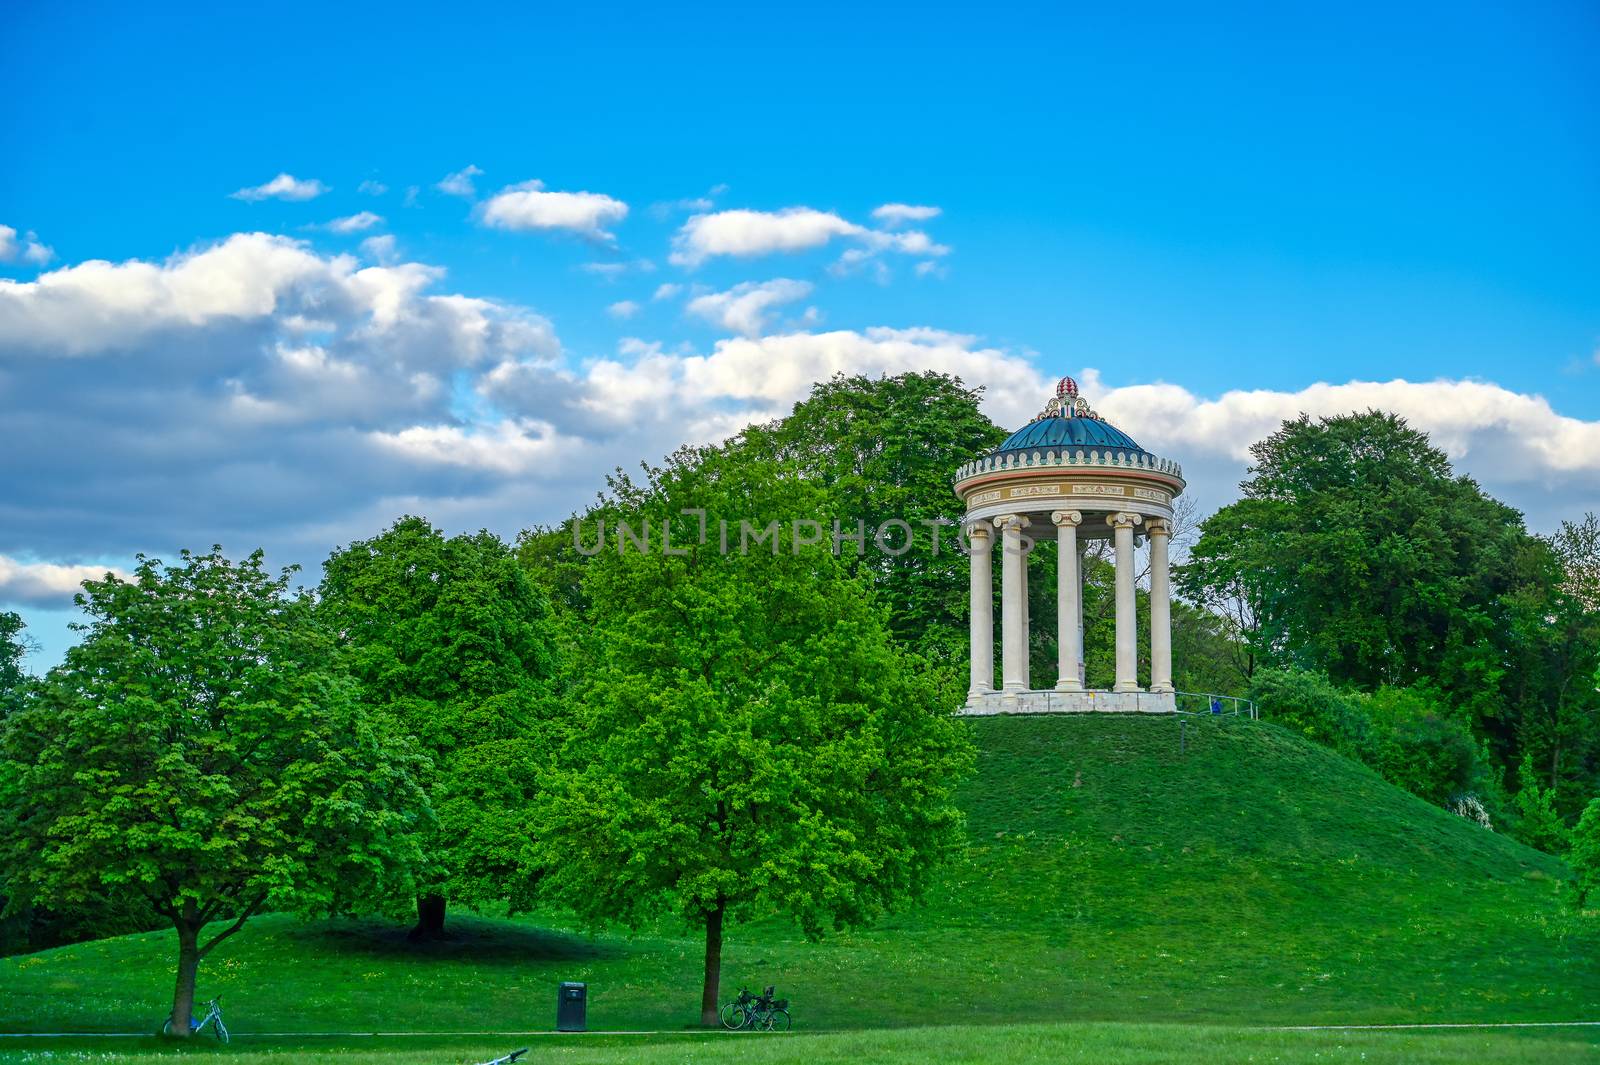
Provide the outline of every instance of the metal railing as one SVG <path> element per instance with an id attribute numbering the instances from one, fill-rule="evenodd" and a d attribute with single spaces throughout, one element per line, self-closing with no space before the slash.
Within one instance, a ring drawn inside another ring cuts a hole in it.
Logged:
<path id="1" fill-rule="evenodd" d="M 1210 693 L 1180 692 L 1175 693 L 1177 703 L 1175 712 L 1192 716 L 1224 716 L 1247 717 L 1253 720 L 1258 719 L 1258 712 L 1253 700 L 1241 697 L 1221 695 Z"/>

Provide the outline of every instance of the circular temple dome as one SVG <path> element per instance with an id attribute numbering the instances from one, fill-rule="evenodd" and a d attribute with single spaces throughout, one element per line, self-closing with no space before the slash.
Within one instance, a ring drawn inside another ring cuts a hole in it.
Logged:
<path id="1" fill-rule="evenodd" d="M 991 455 L 1002 455 L 1008 452 L 1043 450 L 1061 446 L 1091 448 L 1131 454 L 1149 454 L 1124 432 L 1097 417 L 1071 417 L 1051 416 L 1036 419 L 1011 435 Z"/>

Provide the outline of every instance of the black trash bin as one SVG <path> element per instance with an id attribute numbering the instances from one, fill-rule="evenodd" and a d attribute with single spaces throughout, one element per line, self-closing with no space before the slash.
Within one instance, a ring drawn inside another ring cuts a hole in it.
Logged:
<path id="1" fill-rule="evenodd" d="M 557 1028 L 558 1032 L 586 1032 L 586 984 L 579 982 L 563 982 L 560 986 L 558 997 Z"/>

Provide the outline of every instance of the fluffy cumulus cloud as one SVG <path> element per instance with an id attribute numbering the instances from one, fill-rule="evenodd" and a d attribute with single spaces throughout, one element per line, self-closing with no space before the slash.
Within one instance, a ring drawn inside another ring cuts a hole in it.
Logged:
<path id="1" fill-rule="evenodd" d="M 805 283 L 784 279 L 714 292 L 699 311 L 734 333 L 707 348 L 628 338 L 606 357 L 577 361 L 564 352 L 549 321 L 527 308 L 451 290 L 444 270 L 398 258 L 391 243 L 379 265 L 279 236 L 246 232 L 160 260 L 76 262 L 27 282 L 0 280 L 0 420 L 9 435 L 0 463 L 0 602 L 66 602 L 89 560 L 129 560 L 137 550 L 168 558 L 178 547 L 221 543 L 234 555 L 265 545 L 273 562 L 315 565 L 335 544 L 370 535 L 404 512 L 423 513 L 452 529 L 490 527 L 504 534 L 561 517 L 590 500 L 607 472 L 786 413 L 817 382 L 837 373 L 874 375 L 937 369 L 984 388 L 983 409 L 1001 425 L 1020 426 L 1039 410 L 1056 377 L 1027 354 L 931 327 L 770 332 L 774 307 L 806 298 Z M 1109 384 L 1091 370 L 1076 373 L 1090 402 L 1147 447 L 1184 463 L 1193 493 L 1206 510 L 1228 501 L 1244 471 L 1247 446 L 1299 411 L 1328 414 L 1378 407 L 1405 415 L 1493 493 L 1526 510 L 1539 530 L 1600 496 L 1600 423 L 1560 415 L 1542 398 L 1475 381 L 1351 382 L 1204 396 L 1173 384 Z"/>
<path id="2" fill-rule="evenodd" d="M 795 252 L 819 247 L 838 237 L 856 235 L 864 229 L 836 214 L 803 207 L 793 207 L 775 212 L 737 209 L 693 216 L 685 223 L 675 237 L 671 262 L 686 266 L 695 266 L 715 256 L 752 257 L 781 252 Z"/>
<path id="3" fill-rule="evenodd" d="M 434 439 L 430 454 L 474 454 L 515 440 L 481 435 L 475 423 L 495 420 L 472 409 L 473 381 L 504 361 L 537 368 L 556 364 L 562 351 L 550 322 L 526 308 L 442 290 L 443 270 L 414 262 L 369 267 L 351 255 L 323 255 L 302 242 L 266 234 L 239 234 L 162 260 L 91 261 L 55 270 L 27 283 L 0 279 L 0 423 L 7 425 L 8 445 L 0 452 L 0 554 L 52 563 L 221 543 L 241 552 L 265 544 L 283 561 L 315 561 L 335 539 L 361 533 L 343 520 L 352 510 L 400 508 L 417 493 L 471 494 L 473 477 L 493 476 L 498 466 L 455 465 L 449 482 L 428 475 L 441 463 L 421 463 L 417 430 L 462 429 L 462 440 Z M 321 545 L 301 556 L 294 546 L 308 540 Z M 16 577 L 0 599 L 16 597 Z"/>
<path id="4" fill-rule="evenodd" d="M 671 262 L 691 269 L 715 257 L 751 258 L 778 253 L 791 253 L 817 249 L 837 239 L 853 242 L 836 265 L 836 272 L 847 273 L 886 251 L 919 256 L 943 256 L 951 250 L 919 230 L 890 231 L 913 215 L 884 218 L 891 228 L 876 229 L 853 223 L 837 214 L 804 207 L 793 207 L 774 212 L 738 209 L 696 215 L 687 220 L 675 235 Z M 937 209 L 889 205 L 913 212 Z"/>
<path id="5" fill-rule="evenodd" d="M 755 336 L 766 330 L 777 307 L 804 299 L 812 292 L 813 286 L 809 282 L 781 278 L 763 282 L 745 282 L 726 291 L 707 293 L 692 298 L 686 306 L 686 311 L 726 330 L 746 336 Z"/>
<path id="6" fill-rule="evenodd" d="M 484 172 L 475 165 L 469 165 L 463 169 L 447 175 L 434 186 L 437 190 L 448 195 L 471 199 L 476 193 L 474 179 Z M 408 201 L 415 202 L 414 189 L 408 191 Z"/>
<path id="7" fill-rule="evenodd" d="M 33 606 L 59 607 L 70 602 L 84 580 L 103 578 L 108 572 L 127 579 L 129 573 L 116 567 L 23 561 L 0 553 L 0 601 Z"/>
<path id="8" fill-rule="evenodd" d="M 479 215 L 485 225 L 506 230 L 567 230 L 608 243 L 615 238 L 604 228 L 622 221 L 628 214 L 628 205 L 608 195 L 583 191 L 578 192 L 546 191 L 541 181 L 533 180 L 505 188 L 482 205 Z"/>
<path id="9" fill-rule="evenodd" d="M 335 219 L 325 224 L 324 228 L 329 231 L 340 234 L 349 234 L 366 231 L 382 224 L 384 220 L 382 216 L 370 211 L 362 211 L 355 214 Z"/>
<path id="10" fill-rule="evenodd" d="M 875 208 L 872 214 L 873 218 L 885 226 L 893 227 L 912 222 L 924 222 L 939 216 L 943 211 L 937 206 L 911 205 L 900 203 L 888 203 Z"/>
<path id="11" fill-rule="evenodd" d="M 1378 408 L 1400 415 L 1449 455 L 1458 472 L 1472 475 L 1492 493 L 1525 510 L 1534 528 L 1551 530 L 1560 518 L 1575 518 L 1600 495 L 1600 423 L 1558 414 L 1544 397 L 1516 392 L 1493 383 L 1467 380 L 1410 381 L 1402 379 L 1313 384 L 1295 391 L 1233 390 L 1214 398 L 1199 396 L 1177 385 L 1143 384 L 1100 390 L 1095 376 L 1085 383 L 1100 394 L 1094 402 L 1099 412 L 1131 433 L 1144 447 L 1178 459 L 1211 505 L 1230 498 L 1249 458 L 1248 446 L 1275 431 L 1281 422 L 1305 413 L 1317 418 Z M 1557 508 L 1570 505 L 1575 512 L 1562 514 Z"/>
<path id="12" fill-rule="evenodd" d="M 330 190 L 317 179 L 301 180 L 287 173 L 281 173 L 262 185 L 242 188 L 229 195 L 233 198 L 253 202 L 274 199 L 289 201 L 303 201 L 315 198 Z"/>
<path id="13" fill-rule="evenodd" d="M 630 300 L 621 300 L 608 305 L 607 311 L 611 316 L 620 320 L 625 320 L 631 318 L 639 313 L 641 306 L 638 302 Z"/>
<path id="14" fill-rule="evenodd" d="M 0 223 L 0 262 L 20 261 L 32 265 L 40 266 L 48 264 L 55 256 L 54 250 L 39 241 L 36 234 L 30 231 L 20 239 L 16 228 Z"/>

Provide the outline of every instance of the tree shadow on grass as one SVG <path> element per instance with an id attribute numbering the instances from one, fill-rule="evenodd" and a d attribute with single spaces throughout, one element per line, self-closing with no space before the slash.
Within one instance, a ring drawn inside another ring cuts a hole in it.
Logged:
<path id="1" fill-rule="evenodd" d="M 605 943 L 582 935 L 546 929 L 526 924 L 469 917 L 450 917 L 443 938 L 418 942 L 407 938 L 411 927 L 403 922 L 374 919 L 331 920 L 290 929 L 286 937 L 304 945 L 308 951 L 328 951 L 351 956 L 400 959 L 458 960 L 478 964 L 521 964 L 550 961 L 597 961 L 625 957 L 629 951 L 620 944 Z"/>

